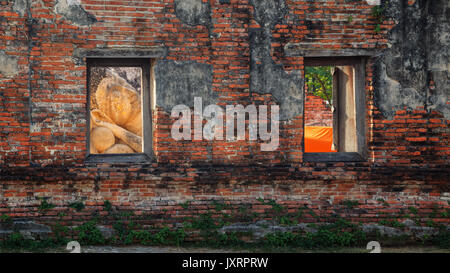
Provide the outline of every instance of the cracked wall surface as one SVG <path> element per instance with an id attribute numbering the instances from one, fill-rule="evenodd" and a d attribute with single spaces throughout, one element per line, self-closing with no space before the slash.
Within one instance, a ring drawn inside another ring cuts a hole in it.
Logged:
<path id="1" fill-rule="evenodd" d="M 218 94 L 212 90 L 212 84 L 213 73 L 211 65 L 194 62 L 180 62 L 163 60 L 158 62 L 155 66 L 156 90 L 160 90 L 156 96 L 156 105 L 162 108 L 169 114 L 175 105 L 183 104 L 193 108 L 194 105 L 194 97 L 201 97 L 204 105 L 214 104 L 217 102 Z"/>
<path id="2" fill-rule="evenodd" d="M 287 73 L 281 64 L 276 64 L 271 57 L 271 41 L 270 34 L 264 29 L 253 29 L 250 34 L 251 61 L 250 66 L 250 91 L 259 94 L 272 94 L 280 106 L 280 120 L 290 120 L 303 113 L 303 80 L 299 71 L 294 71 Z"/>
<path id="3" fill-rule="evenodd" d="M 414 109 L 421 106 L 426 109 L 440 111 L 448 120 L 450 116 L 450 107 L 447 103 L 449 99 L 450 89 L 450 69 L 448 60 L 450 59 L 450 27 L 449 22 L 450 4 L 447 0 L 426 1 L 422 0 L 410 5 L 405 1 L 398 0 L 386 2 L 386 16 L 397 22 L 396 26 L 389 32 L 389 40 L 390 46 L 379 59 L 376 66 L 375 91 L 375 102 L 378 107 L 387 118 L 392 119 L 397 111 L 405 108 Z"/>
<path id="4" fill-rule="evenodd" d="M 175 8 L 175 13 L 178 18 L 184 23 L 192 26 L 199 25 L 207 25 L 211 24 L 211 9 L 209 1 L 205 2 L 201 0 L 174 0 Z"/>
<path id="5" fill-rule="evenodd" d="M 13 9 L 15 11 L 22 16 L 24 16 L 27 12 L 28 9 L 29 11 L 30 5 L 30 1 L 32 0 L 14 0 Z"/>
<path id="6" fill-rule="evenodd" d="M 282 64 L 276 64 L 273 60 L 271 54 L 272 31 L 276 24 L 282 21 L 288 10 L 285 0 L 273 0 L 255 1 L 249 1 L 254 9 L 254 17 L 262 28 L 250 30 L 249 38 L 251 55 L 250 66 L 250 92 L 261 94 L 272 94 L 280 105 L 280 119 L 289 121 L 303 112 L 303 82 L 300 71 L 286 72 Z M 175 1 L 175 13 L 180 20 L 185 24 L 190 25 L 200 25 L 211 26 L 210 4 L 199 0 L 182 1 Z M 179 97 L 184 95 L 174 94 Z"/>
<path id="7" fill-rule="evenodd" d="M 255 20 L 259 23 L 261 27 L 268 30 L 272 30 L 275 25 L 279 22 L 283 21 L 284 17 L 287 12 L 287 6 L 285 0 L 250 0 L 250 4 L 254 7 L 254 14 Z"/>
<path id="8" fill-rule="evenodd" d="M 272 31 L 274 27 L 277 23 L 282 22 L 287 12 L 287 7 L 284 0 L 278 0 L 274 1 L 266 0 L 263 1 L 251 0 L 250 3 L 254 8 L 254 17 L 261 27 L 256 29 L 251 29 L 249 34 L 250 48 L 250 92 L 261 94 L 272 94 L 280 105 L 280 120 L 290 120 L 303 113 L 303 80 L 299 71 L 286 72 L 282 64 L 276 64 L 271 55 Z"/>

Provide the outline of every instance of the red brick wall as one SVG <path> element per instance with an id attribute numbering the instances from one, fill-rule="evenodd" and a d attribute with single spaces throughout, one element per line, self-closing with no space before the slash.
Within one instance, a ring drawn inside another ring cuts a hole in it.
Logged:
<path id="1" fill-rule="evenodd" d="M 306 93 L 305 96 L 304 114 L 305 116 L 305 126 L 321 126 L 332 127 L 333 123 L 333 115 L 331 111 L 331 106 L 327 105 L 326 101 L 319 97 Z"/>
<path id="2" fill-rule="evenodd" d="M 218 35 L 210 37 L 206 25 L 189 26 L 181 22 L 174 13 L 174 1 L 113 1 L 81 0 L 83 8 L 99 20 L 90 26 L 79 26 L 54 13 L 55 0 L 32 1 L 31 9 L 22 15 L 12 10 L 12 1 L 0 1 L 0 50 L 17 59 L 17 73 L 12 76 L 0 75 L 0 213 L 18 217 L 37 217 L 42 221 L 54 221 L 70 202 L 81 200 L 88 206 L 84 211 L 66 216 L 65 220 L 90 218 L 93 211 L 101 210 L 106 199 L 119 208 L 160 215 L 154 221 L 176 221 L 182 217 L 180 202 L 195 200 L 192 213 L 207 210 L 210 200 L 223 200 L 234 204 L 251 203 L 255 211 L 264 210 L 257 205 L 257 197 L 270 198 L 294 207 L 308 205 L 324 217 L 335 213 L 362 221 L 376 221 L 410 206 L 419 207 L 425 215 L 435 204 L 449 209 L 450 198 L 448 185 L 450 144 L 449 121 L 439 112 L 421 108 L 399 110 L 393 119 L 386 119 L 375 105 L 373 78 L 375 60 L 369 59 L 366 68 L 367 121 L 368 159 L 363 162 L 312 163 L 303 161 L 303 115 L 281 122 L 280 148 L 273 152 L 261 152 L 259 143 L 250 141 L 229 142 L 223 141 L 174 141 L 169 134 L 174 119 L 160 108 L 153 112 L 155 162 L 147 164 L 86 164 L 86 62 L 73 58 L 75 50 L 122 47 L 143 49 L 164 45 L 168 51 L 167 60 L 192 61 L 213 65 L 213 91 L 220 94 L 219 104 L 276 103 L 272 96 L 250 93 L 249 30 L 260 27 L 254 19 L 252 6 L 246 1 L 231 0 L 231 4 L 220 5 L 218 1 L 211 1 L 212 27 L 209 31 Z M 303 57 L 288 57 L 283 53 L 286 43 L 303 43 L 306 47 L 334 50 L 387 48 L 387 32 L 395 25 L 393 21 L 383 21 L 380 34 L 374 32 L 376 21 L 371 14 L 371 7 L 364 1 L 333 1 L 321 2 L 289 0 L 284 23 L 277 24 L 272 32 L 272 60 L 287 72 L 304 70 Z M 46 197 L 58 207 L 46 213 L 38 210 L 40 201 L 35 197 Z M 357 200 L 361 203 L 356 210 L 345 210 L 340 201 Z M 379 199 L 385 199 L 391 206 L 380 205 Z M 440 222 L 449 223 L 449 218 L 439 218 Z"/>

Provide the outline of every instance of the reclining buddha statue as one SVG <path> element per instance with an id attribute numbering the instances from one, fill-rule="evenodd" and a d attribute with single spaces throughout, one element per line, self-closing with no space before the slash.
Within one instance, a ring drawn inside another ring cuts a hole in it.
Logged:
<path id="1" fill-rule="evenodd" d="M 106 75 L 100 82 L 94 94 L 91 94 L 91 106 L 90 115 L 91 119 L 90 128 L 90 154 L 111 154 L 142 153 L 142 111 L 140 94 L 124 79 L 119 76 L 111 70 L 107 70 Z"/>

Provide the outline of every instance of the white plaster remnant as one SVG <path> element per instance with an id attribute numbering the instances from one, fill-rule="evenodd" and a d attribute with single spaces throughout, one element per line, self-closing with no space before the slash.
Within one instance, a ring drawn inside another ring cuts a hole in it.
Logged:
<path id="1" fill-rule="evenodd" d="M 17 57 L 8 55 L 3 51 L 0 51 L 0 74 L 1 74 L 6 77 L 16 76 L 19 72 L 18 63 Z"/>
<path id="2" fill-rule="evenodd" d="M 54 8 L 54 12 L 64 17 L 65 19 L 70 21 L 76 25 L 85 26 L 91 25 L 97 21 L 95 17 L 86 11 L 82 6 L 79 0 L 58 0 Z"/>
<path id="3" fill-rule="evenodd" d="M 379 108 L 389 115 L 389 119 L 393 117 L 395 111 L 408 107 L 414 109 L 418 107 L 423 106 L 425 97 L 413 87 L 402 87 L 400 82 L 388 76 L 386 69 L 386 65 L 382 62 L 380 66 L 381 72 L 380 77 L 382 80 L 381 86 L 377 92 L 379 92 Z"/>
<path id="4" fill-rule="evenodd" d="M 366 0 L 366 2 L 370 5 L 380 5 L 380 0 Z"/>

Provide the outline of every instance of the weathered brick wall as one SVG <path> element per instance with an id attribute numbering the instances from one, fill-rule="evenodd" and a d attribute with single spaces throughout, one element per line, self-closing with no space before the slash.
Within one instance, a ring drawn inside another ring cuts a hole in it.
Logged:
<path id="1" fill-rule="evenodd" d="M 66 210 L 69 202 L 82 201 L 87 205 L 86 210 L 65 216 L 66 220 L 91 218 L 107 199 L 120 209 L 155 214 L 154 221 L 178 221 L 183 215 L 179 202 L 194 200 L 191 213 L 206 211 L 211 200 L 220 200 L 234 204 L 250 204 L 253 211 L 263 211 L 266 207 L 257 202 L 257 198 L 276 199 L 292 208 L 307 205 L 324 217 L 336 214 L 363 221 L 374 221 L 397 214 L 404 208 L 417 206 L 425 217 L 435 205 L 449 209 L 449 122 L 448 45 L 442 35 L 448 35 L 448 1 L 390 1 L 378 30 L 378 19 L 372 15 L 372 6 L 361 0 L 310 1 L 268 0 L 211 1 L 153 0 L 115 1 L 81 0 L 81 5 L 65 0 L 16 0 L 0 2 L 0 214 L 50 221 L 59 219 L 58 213 Z M 147 164 L 85 164 L 87 129 L 86 59 L 84 53 L 95 49 L 109 50 L 116 56 L 121 50 L 161 50 L 165 53 L 155 61 L 156 101 L 157 107 L 153 112 L 155 161 Z M 303 161 L 303 56 L 289 53 L 292 48 L 326 50 L 333 52 L 376 52 L 366 64 L 367 132 L 368 159 L 363 162 L 312 163 Z M 196 95 L 196 85 L 183 91 L 171 88 L 170 81 L 181 81 L 185 72 L 194 70 L 205 80 L 210 72 L 213 79 L 199 82 L 210 92 L 205 100 L 220 104 L 280 104 L 281 110 L 280 148 L 272 152 L 262 152 L 258 141 L 176 141 L 171 138 L 170 129 L 174 119 L 170 118 L 170 109 L 178 101 L 160 99 L 164 91 Z M 36 197 L 47 197 L 57 208 L 44 212 L 37 210 L 40 202 Z M 357 208 L 348 211 L 342 204 L 343 200 L 359 200 Z M 169 78 L 159 71 L 177 71 L 179 78 Z M 449 218 L 438 216 L 436 220 L 448 224 Z M 391 206 L 385 206 L 378 200 L 384 200 Z M 158 90 L 164 83 L 167 89 Z"/>
<path id="2" fill-rule="evenodd" d="M 326 101 L 320 97 L 309 94 L 305 94 L 305 103 L 304 105 L 305 109 L 304 113 L 305 119 L 305 126 L 323 126 L 332 127 L 333 114 L 331 111 L 331 107 L 327 105 Z"/>

